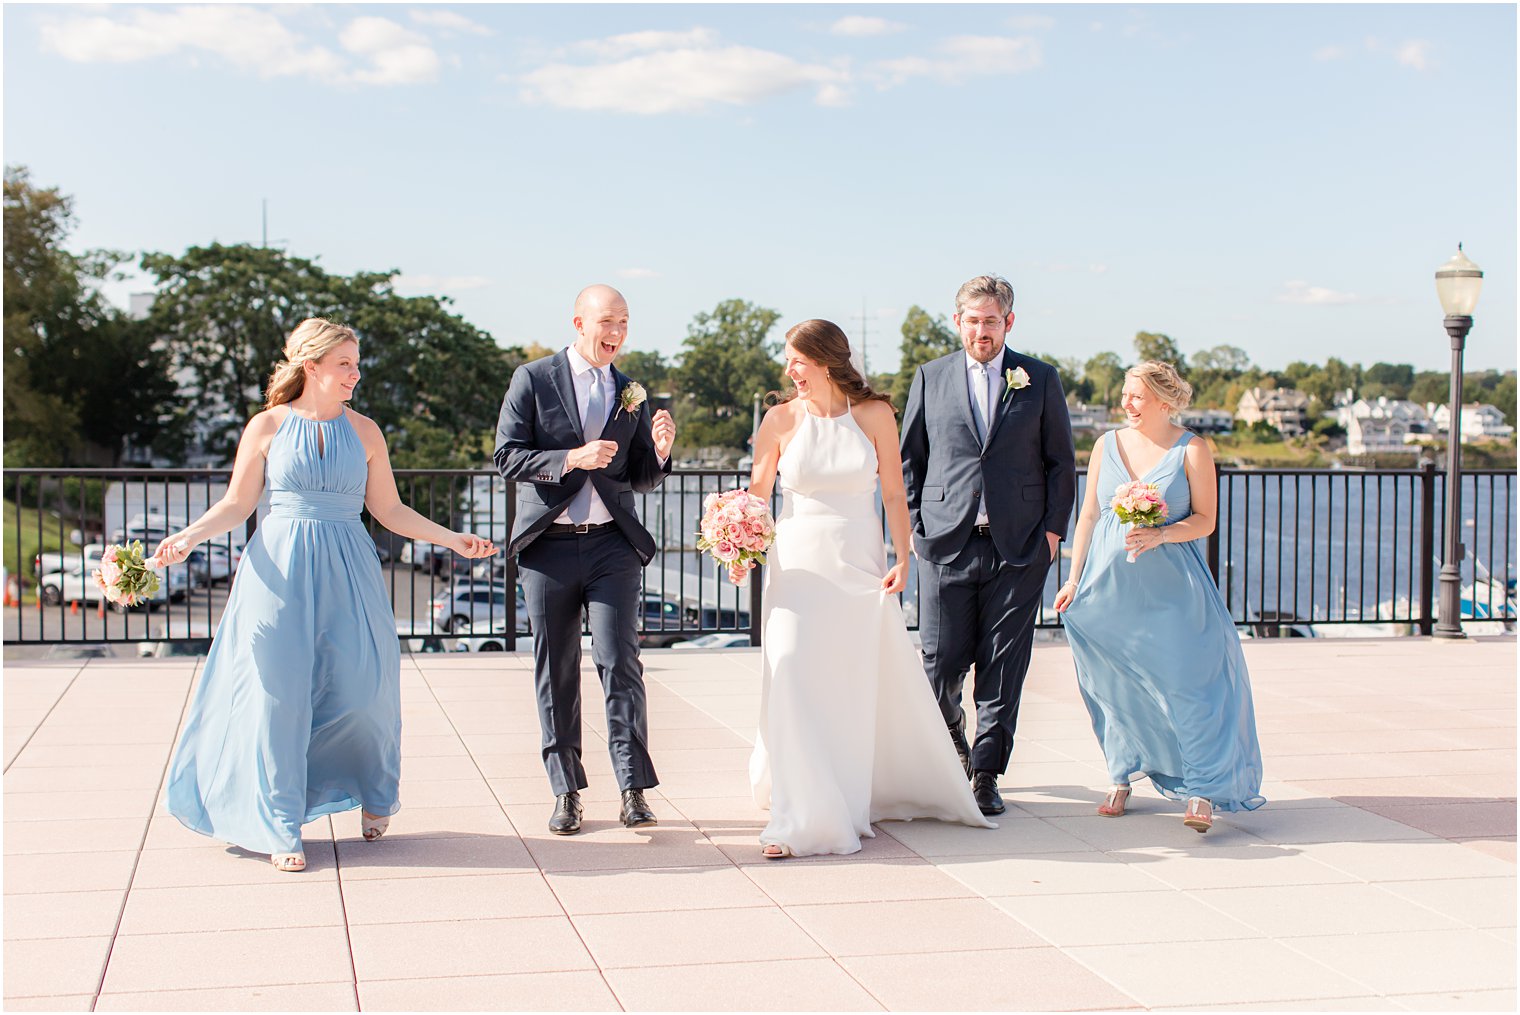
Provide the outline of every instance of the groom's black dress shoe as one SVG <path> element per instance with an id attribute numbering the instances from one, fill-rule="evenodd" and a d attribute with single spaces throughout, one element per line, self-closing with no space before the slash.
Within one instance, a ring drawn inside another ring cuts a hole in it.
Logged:
<path id="1" fill-rule="evenodd" d="M 976 771 L 972 778 L 972 789 L 975 802 L 984 815 L 996 815 L 1004 813 L 1006 809 L 997 787 L 997 774 L 989 771 Z"/>
<path id="2" fill-rule="evenodd" d="M 658 820 L 647 804 L 642 789 L 631 789 L 622 791 L 622 802 L 620 812 L 620 819 L 626 828 L 635 828 L 656 825 Z"/>
<path id="3" fill-rule="evenodd" d="M 964 733 L 964 718 L 960 723 L 949 725 L 948 729 L 952 743 L 964 769 L 968 780 L 971 776 L 971 752 Z"/>
<path id="4" fill-rule="evenodd" d="M 563 835 L 575 834 L 581 830 L 583 808 L 577 791 L 558 795 L 556 807 L 548 826 L 552 833 Z"/>

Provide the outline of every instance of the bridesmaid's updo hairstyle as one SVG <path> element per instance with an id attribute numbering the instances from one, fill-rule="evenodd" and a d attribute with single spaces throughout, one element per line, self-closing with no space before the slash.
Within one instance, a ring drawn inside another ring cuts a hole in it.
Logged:
<path id="1" fill-rule="evenodd" d="M 310 318 L 301 322 L 288 336 L 284 349 L 285 360 L 277 365 L 266 388 L 265 409 L 289 402 L 300 396 L 304 388 L 304 362 L 320 362 L 334 347 L 350 341 L 357 343 L 357 336 L 351 328 L 320 318 Z"/>
<path id="2" fill-rule="evenodd" d="M 850 344 L 845 334 L 836 324 L 826 320 L 812 319 L 796 325 L 787 332 L 786 341 L 795 350 L 826 369 L 830 380 L 845 394 L 851 406 L 867 400 L 883 401 L 896 412 L 889 395 L 874 391 L 851 360 Z M 794 388 L 784 394 L 774 393 L 776 403 L 789 401 L 797 396 Z"/>
<path id="3" fill-rule="evenodd" d="M 1141 380 L 1153 395 L 1170 407 L 1174 421 L 1179 413 L 1189 406 L 1193 393 L 1192 386 L 1182 378 L 1172 364 L 1160 361 L 1143 361 L 1127 370 L 1127 375 Z"/>

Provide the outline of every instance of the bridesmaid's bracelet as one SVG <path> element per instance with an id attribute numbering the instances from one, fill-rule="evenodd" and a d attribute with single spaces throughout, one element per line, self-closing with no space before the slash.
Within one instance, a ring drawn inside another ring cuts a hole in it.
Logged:
<path id="1" fill-rule="evenodd" d="M 1062 588 L 1070 587 L 1074 589 L 1078 588 L 1078 583 L 1073 580 L 1069 580 L 1060 587 Z"/>

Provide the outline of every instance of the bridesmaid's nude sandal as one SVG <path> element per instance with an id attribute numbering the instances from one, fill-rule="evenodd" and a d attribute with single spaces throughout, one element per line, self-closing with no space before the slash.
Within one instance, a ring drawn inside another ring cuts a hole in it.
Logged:
<path id="1" fill-rule="evenodd" d="M 1212 826 L 1212 807 L 1210 801 L 1200 797 L 1190 797 L 1187 806 L 1184 816 L 1184 825 L 1200 833 L 1206 833 Z"/>
<path id="2" fill-rule="evenodd" d="M 275 854 L 271 856 L 271 864 L 279 871 L 292 873 L 304 871 L 307 863 L 303 853 L 289 853 L 287 854 Z"/>
<path id="3" fill-rule="evenodd" d="M 783 859 L 792 856 L 791 849 L 785 845 L 772 843 L 764 846 L 762 854 L 765 858 L 775 860 Z"/>
<path id="4" fill-rule="evenodd" d="M 1131 787 L 1126 784 L 1120 784 L 1112 787 L 1104 801 L 1097 807 L 1097 812 L 1100 816 L 1111 817 L 1119 817 L 1125 814 L 1127 802 L 1131 792 Z"/>
<path id="5" fill-rule="evenodd" d="M 389 816 L 374 816 L 361 811 L 361 829 L 363 837 L 366 841 L 374 841 L 381 837 L 387 830 L 390 818 Z"/>

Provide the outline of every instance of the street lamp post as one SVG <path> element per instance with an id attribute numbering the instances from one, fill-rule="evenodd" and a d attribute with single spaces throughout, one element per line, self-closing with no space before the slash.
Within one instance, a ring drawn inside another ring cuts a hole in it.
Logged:
<path id="1" fill-rule="evenodd" d="M 1444 326 L 1451 340 L 1452 360 L 1449 396 L 1448 453 L 1445 499 L 1446 527 L 1443 562 L 1439 579 L 1439 601 L 1438 620 L 1432 633 L 1437 637 L 1460 638 L 1465 636 L 1460 623 L 1461 568 L 1464 551 L 1461 538 L 1460 441 L 1464 351 L 1466 338 L 1472 326 L 1472 315 L 1482 286 L 1483 272 L 1462 253 L 1460 243 L 1458 252 L 1436 272 L 1436 288 L 1445 315 Z"/>

